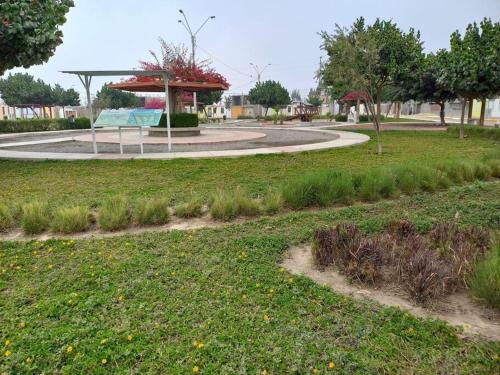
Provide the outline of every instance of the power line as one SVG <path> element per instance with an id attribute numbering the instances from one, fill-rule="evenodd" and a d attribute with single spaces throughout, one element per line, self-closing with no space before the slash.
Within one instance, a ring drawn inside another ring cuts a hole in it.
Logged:
<path id="1" fill-rule="evenodd" d="M 197 43 L 197 47 L 201 50 L 203 51 L 211 57 L 228 68 L 241 75 L 248 77 L 252 77 L 250 74 L 244 73 L 237 69 L 231 66 L 212 54 L 198 44 Z"/>

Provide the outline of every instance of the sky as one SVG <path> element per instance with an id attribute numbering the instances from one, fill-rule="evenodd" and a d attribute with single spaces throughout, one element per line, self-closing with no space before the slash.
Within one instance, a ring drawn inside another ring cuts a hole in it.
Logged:
<path id="1" fill-rule="evenodd" d="M 60 83 L 65 88 L 73 88 L 83 94 L 84 90 L 77 77 L 60 73 L 61 70 L 125 70 L 138 68 L 138 60 L 151 60 L 148 50 L 159 51 L 158 37 L 163 37 L 166 41 L 190 47 L 190 38 L 184 27 L 177 22 L 182 16 L 178 9 L 183 9 L 193 29 L 197 29 L 209 16 L 216 16 L 215 20 L 210 20 L 198 34 L 197 59 L 211 59 L 213 67 L 227 78 L 231 86 L 227 93 L 246 93 L 255 85 L 256 75 L 250 62 L 262 67 L 271 64 L 262 74 L 262 80 L 272 79 L 279 81 L 289 90 L 298 89 L 304 97 L 311 88 L 316 86 L 315 73 L 319 66 L 320 57 L 325 57 L 318 31 L 334 31 L 335 24 L 348 27 L 361 15 L 371 24 L 376 18 L 391 19 L 405 32 L 412 27 L 420 31 L 426 52 L 449 47 L 449 36 L 454 30 L 464 31 L 468 23 L 489 17 L 496 21 L 500 21 L 500 0 L 326 0 L 313 2 L 293 0 L 261 0 L 243 1 L 231 0 L 75 0 L 75 7 L 67 14 L 67 21 L 62 28 L 64 34 L 63 43 L 48 62 L 28 69 L 15 69 L 8 72 L 26 71 L 50 84 Z M 92 84 L 92 93 L 98 91 L 104 82 L 120 79 L 116 77 L 106 78 L 95 77 Z"/>

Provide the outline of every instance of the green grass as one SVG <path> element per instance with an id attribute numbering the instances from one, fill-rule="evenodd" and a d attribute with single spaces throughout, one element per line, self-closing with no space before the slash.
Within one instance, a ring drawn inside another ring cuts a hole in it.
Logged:
<path id="1" fill-rule="evenodd" d="M 14 219 L 10 207 L 4 204 L 0 204 L 0 232 L 6 231 L 10 229 L 14 224 Z"/>
<path id="2" fill-rule="evenodd" d="M 211 217 L 217 220 L 230 220 L 240 216 L 257 216 L 261 211 L 260 202 L 256 199 L 249 198 L 245 192 L 238 186 L 234 191 L 218 190 L 216 194 L 214 194 L 209 203 L 209 209 Z"/>
<path id="3" fill-rule="evenodd" d="M 140 235 L 74 241 L 60 240 L 0 243 L 0 342 L 12 341 L 8 348 L 3 345 L 0 360 L 0 373 L 165 373 L 169 374 L 188 373 L 197 365 L 204 374 L 261 373 L 265 367 L 270 374 L 309 373 L 316 367 L 324 374 L 329 361 L 335 362 L 335 372 L 344 374 L 459 373 L 484 374 L 497 372 L 500 343 L 479 339 L 460 339 L 457 330 L 439 320 L 418 318 L 397 308 L 387 308 L 374 303 L 339 295 L 303 276 L 294 276 L 280 270 L 278 264 L 283 258 L 287 247 L 311 241 L 315 227 L 348 221 L 354 222 L 366 233 L 380 232 L 390 220 L 407 218 L 415 223 L 419 231 L 427 230 L 436 222 L 457 220 L 459 224 L 472 224 L 499 228 L 500 182 L 459 187 L 433 194 L 424 193 L 392 201 L 382 201 L 372 205 L 358 205 L 315 212 L 298 212 L 215 229 L 145 233 Z M 12 353 L 8 358 L 2 355 L 7 349 Z"/>
<path id="4" fill-rule="evenodd" d="M 129 226 L 131 217 L 129 203 L 128 199 L 123 196 L 118 195 L 107 199 L 100 208 L 98 218 L 99 225 L 102 230 L 111 231 L 123 229 Z"/>
<path id="5" fill-rule="evenodd" d="M 381 157 L 375 154 L 375 144 L 374 140 L 359 146 L 314 152 L 221 159 L 190 160 L 182 159 L 166 161 L 144 160 L 113 161 L 107 160 L 65 161 L 0 161 L 0 202 L 11 205 L 16 202 L 24 203 L 33 197 L 50 202 L 50 206 L 82 205 L 95 208 L 112 195 L 123 194 L 133 200 L 141 197 L 160 196 L 167 198 L 174 206 L 189 201 L 193 190 L 204 202 L 222 185 L 228 192 L 240 186 L 254 197 L 264 196 L 269 188 L 276 190 L 286 181 L 303 175 L 324 170 L 348 171 L 352 173 L 363 172 L 374 167 L 400 165 L 408 161 L 426 164 L 440 160 L 455 159 L 479 160 L 486 154 L 498 148 L 494 141 L 478 137 L 470 137 L 462 141 L 445 132 L 384 131 L 383 136 L 384 153 Z M 373 137 L 373 131 L 362 131 Z"/>
<path id="6" fill-rule="evenodd" d="M 27 203 L 22 206 L 22 219 L 21 223 L 23 231 L 27 234 L 39 234 L 45 231 L 49 227 L 51 219 L 49 206 L 47 202 L 37 201 L 38 202 Z"/>
<path id="7" fill-rule="evenodd" d="M 53 232 L 60 233 L 67 233 L 65 234 L 82 232 L 88 229 L 90 225 L 91 219 L 91 213 L 87 207 L 79 206 L 73 207 L 66 207 L 58 209 L 54 214 L 51 224 L 51 228 Z"/>
<path id="8" fill-rule="evenodd" d="M 166 224 L 170 220 L 169 201 L 164 198 L 144 198 L 137 201 L 134 210 L 134 217 L 137 224 L 142 225 L 159 225 Z"/>
<path id="9" fill-rule="evenodd" d="M 484 301 L 495 308 L 500 309 L 500 242 L 497 241 L 496 245 L 490 254 L 476 266 L 476 270 L 471 283 L 471 289 L 475 296 Z"/>

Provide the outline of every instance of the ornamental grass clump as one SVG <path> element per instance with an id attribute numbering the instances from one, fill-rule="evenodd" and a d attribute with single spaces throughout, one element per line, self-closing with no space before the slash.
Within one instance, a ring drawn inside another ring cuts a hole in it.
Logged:
<path id="1" fill-rule="evenodd" d="M 50 212 L 48 204 L 45 202 L 33 202 L 22 205 L 22 216 L 21 223 L 23 231 L 27 234 L 33 235 L 34 234 L 39 234 L 48 229 L 50 222 Z"/>
<path id="2" fill-rule="evenodd" d="M 259 200 L 255 199 L 249 198 L 241 188 L 237 187 L 234 191 L 230 192 L 219 190 L 214 194 L 210 200 L 209 207 L 211 217 L 217 220 L 230 220 L 235 218 L 238 216 L 255 216 L 262 212 Z"/>
<path id="3" fill-rule="evenodd" d="M 268 190 L 268 192 L 264 196 L 262 200 L 262 211 L 268 214 L 275 214 L 279 212 L 283 207 L 284 201 L 283 203 L 283 198 L 281 192 L 277 191 Z"/>
<path id="4" fill-rule="evenodd" d="M 474 296 L 482 300 L 492 307 L 500 310 L 500 241 L 489 254 L 481 261 L 477 265 L 471 281 L 471 290 Z"/>
<path id="5" fill-rule="evenodd" d="M 134 208 L 134 219 L 138 225 L 159 225 L 166 224 L 170 219 L 169 203 L 168 199 L 162 198 L 152 198 L 150 199 L 146 198 L 144 199 L 140 199 L 136 204 Z"/>
<path id="6" fill-rule="evenodd" d="M 286 205 L 294 209 L 315 206 L 326 206 L 338 203 L 350 204 L 353 200 L 354 194 L 352 175 L 348 172 L 328 171 L 321 171 L 300 176 L 290 181 L 283 187 L 282 192 L 283 198 Z"/>
<path id="7" fill-rule="evenodd" d="M 200 197 L 192 197 L 188 202 L 180 204 L 175 207 L 175 215 L 181 218 L 190 218 L 199 217 L 203 215 L 203 203 Z"/>
<path id="8" fill-rule="evenodd" d="M 65 234 L 82 232 L 88 229 L 91 223 L 92 215 L 87 207 L 79 206 L 73 207 L 67 207 L 58 209 L 55 213 L 51 225 L 51 231 L 58 233 L 65 233 Z"/>
<path id="9" fill-rule="evenodd" d="M 9 230 L 9 229 L 13 227 L 14 223 L 14 218 L 11 210 L 8 206 L 4 204 L 0 204 L 0 232 L 4 232 Z"/>
<path id="10" fill-rule="evenodd" d="M 399 192 L 396 183 L 396 178 L 390 170 L 384 169 L 376 169 L 357 176 L 356 181 L 357 193 L 360 198 L 366 201 L 376 201 L 382 198 L 389 198 L 397 196 Z"/>
<path id="11" fill-rule="evenodd" d="M 101 229 L 107 231 L 113 231 L 126 228 L 129 226 L 131 217 L 128 199 L 122 196 L 114 196 L 104 201 L 99 211 L 98 221 Z"/>

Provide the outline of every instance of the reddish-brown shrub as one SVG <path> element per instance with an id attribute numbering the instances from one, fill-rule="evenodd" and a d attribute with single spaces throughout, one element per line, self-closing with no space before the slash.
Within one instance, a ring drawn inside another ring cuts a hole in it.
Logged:
<path id="1" fill-rule="evenodd" d="M 345 257 L 343 272 L 348 276 L 363 282 L 375 283 L 380 280 L 381 276 L 382 257 L 383 249 L 380 242 L 376 239 L 371 239 L 369 238 L 361 240 L 358 246 L 350 248 Z"/>
<path id="2" fill-rule="evenodd" d="M 396 220 L 390 221 L 387 225 L 387 232 L 393 236 L 394 236 L 397 241 L 402 241 L 408 237 L 416 234 L 417 233 L 415 225 L 411 221 L 404 219 L 400 220 Z"/>
<path id="3" fill-rule="evenodd" d="M 316 230 L 314 235 L 312 247 L 312 254 L 315 261 L 317 265 L 325 267 L 331 265 L 334 261 L 334 246 L 335 248 L 333 230 L 335 229 L 329 228 L 321 228 Z"/>

